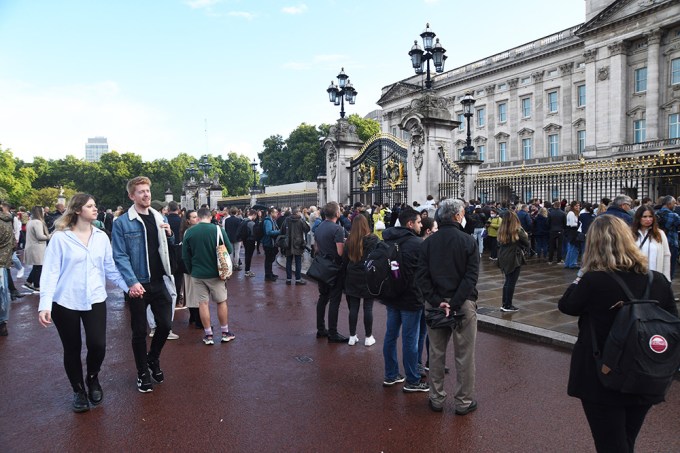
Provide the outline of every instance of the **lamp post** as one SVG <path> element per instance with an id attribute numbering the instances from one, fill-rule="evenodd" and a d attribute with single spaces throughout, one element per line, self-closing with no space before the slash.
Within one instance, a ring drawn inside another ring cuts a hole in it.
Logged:
<path id="1" fill-rule="evenodd" d="M 253 160 L 250 164 L 252 170 L 253 176 L 253 180 L 252 189 L 256 189 L 257 187 L 256 175 L 257 169 L 257 163 L 255 159 L 255 157 Z"/>
<path id="2" fill-rule="evenodd" d="M 203 172 L 203 180 L 207 179 L 209 173 L 213 166 L 208 161 L 208 156 L 204 155 L 198 165 L 199 169 Z"/>
<path id="3" fill-rule="evenodd" d="M 433 60 L 436 73 L 442 73 L 444 70 L 444 66 L 447 56 L 444 55 L 446 51 L 440 43 L 438 37 L 433 45 L 433 41 L 436 34 L 430 30 L 428 22 L 426 28 L 420 35 L 423 41 L 423 50 L 419 46 L 417 40 L 414 40 L 414 44 L 408 54 L 411 58 L 412 65 L 417 75 L 421 75 L 426 73 L 425 85 L 427 89 L 432 89 L 432 84 L 430 69 L 430 60 Z"/>
<path id="4" fill-rule="evenodd" d="M 344 118 L 345 114 L 344 107 L 344 101 L 347 100 L 351 105 L 355 104 L 355 100 L 358 93 L 354 88 L 349 79 L 349 76 L 344 71 L 344 67 L 343 67 L 337 77 L 338 81 L 337 87 L 332 80 L 330 85 L 326 90 L 329 96 L 329 101 L 333 103 L 337 106 L 341 106 L 340 118 Z"/>
<path id="5" fill-rule="evenodd" d="M 470 124 L 471 126 L 471 119 L 473 115 L 473 107 L 476 101 L 471 94 L 472 93 L 467 92 L 461 101 L 464 111 L 464 115 L 467 121 L 467 132 L 466 145 L 463 149 L 461 159 L 466 159 L 471 160 L 477 158 L 474 146 L 472 146 Z"/>

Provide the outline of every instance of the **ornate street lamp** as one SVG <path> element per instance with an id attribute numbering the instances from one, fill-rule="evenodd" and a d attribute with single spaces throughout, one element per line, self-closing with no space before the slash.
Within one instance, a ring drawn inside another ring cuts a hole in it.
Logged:
<path id="1" fill-rule="evenodd" d="M 253 183 L 252 188 L 255 189 L 257 188 L 256 174 L 257 172 L 257 163 L 254 157 L 253 162 L 250 163 L 253 175 Z"/>
<path id="2" fill-rule="evenodd" d="M 472 146 L 471 139 L 471 131 L 470 129 L 471 119 L 473 115 L 473 107 L 476 101 L 470 92 L 467 92 L 461 101 L 464 111 L 464 115 L 467 121 L 467 132 L 466 145 L 463 149 L 461 159 L 473 160 L 477 158 L 474 146 Z"/>
<path id="3" fill-rule="evenodd" d="M 337 77 L 338 81 L 337 87 L 332 80 L 330 85 L 326 90 L 329 96 L 329 101 L 333 103 L 337 106 L 341 106 L 340 118 L 344 118 L 345 114 L 344 107 L 344 101 L 347 100 L 351 105 L 355 104 L 356 96 L 358 93 L 354 88 L 349 79 L 349 76 L 345 74 L 343 67 Z"/>
<path id="4" fill-rule="evenodd" d="M 195 162 L 191 162 L 190 166 L 186 168 L 186 173 L 193 179 L 197 175 L 198 171 L 198 170 L 195 166 Z"/>
<path id="5" fill-rule="evenodd" d="M 428 22 L 425 31 L 420 35 L 423 41 L 423 46 L 422 50 L 415 39 L 414 44 L 408 54 L 411 58 L 412 65 L 417 75 L 421 75 L 426 73 L 425 85 L 427 89 L 432 89 L 432 82 L 430 72 L 430 60 L 433 60 L 436 73 L 442 73 L 444 70 L 444 65 L 447 58 L 445 54 L 446 51 L 440 43 L 438 37 L 433 45 L 433 41 L 436 34 L 430 30 Z"/>
<path id="6" fill-rule="evenodd" d="M 198 166 L 203 173 L 203 180 L 207 179 L 208 174 L 211 170 L 213 166 L 208 161 L 208 156 L 204 155 L 198 165 Z"/>

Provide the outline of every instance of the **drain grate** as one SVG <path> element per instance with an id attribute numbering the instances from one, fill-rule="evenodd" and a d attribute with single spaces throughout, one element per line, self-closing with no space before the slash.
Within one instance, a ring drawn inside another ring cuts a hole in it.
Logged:
<path id="1" fill-rule="evenodd" d="M 298 362 L 303 363 L 312 363 L 313 361 L 314 360 L 310 357 L 305 355 L 297 355 L 299 356 L 295 356 L 295 358 Z"/>

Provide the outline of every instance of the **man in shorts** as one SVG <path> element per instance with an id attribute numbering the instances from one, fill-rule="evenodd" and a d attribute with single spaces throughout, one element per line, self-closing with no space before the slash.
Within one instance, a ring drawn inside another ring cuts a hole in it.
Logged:
<path id="1" fill-rule="evenodd" d="M 209 301 L 210 297 L 216 302 L 218 319 L 220 324 L 222 342 L 228 342 L 234 339 L 235 335 L 229 331 L 226 282 L 219 278 L 216 254 L 218 232 L 221 233 L 222 239 L 231 255 L 233 248 L 224 228 L 211 223 L 212 215 L 209 208 L 200 208 L 197 213 L 200 222 L 185 232 L 182 245 L 182 257 L 186 268 L 191 277 L 193 289 L 193 296 L 199 304 L 199 315 L 204 328 L 204 335 L 203 342 L 207 345 L 214 345 L 212 326 L 211 328 Z"/>

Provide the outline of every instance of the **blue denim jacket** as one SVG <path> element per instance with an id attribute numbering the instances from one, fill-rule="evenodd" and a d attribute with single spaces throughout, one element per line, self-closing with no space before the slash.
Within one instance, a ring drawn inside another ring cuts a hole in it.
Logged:
<path id="1" fill-rule="evenodd" d="M 146 236 L 147 232 L 144 223 L 133 206 L 126 213 L 120 216 L 113 222 L 112 241 L 113 257 L 117 268 L 129 287 L 137 283 L 150 283 L 150 270 L 148 257 Z M 166 275 L 171 276 L 171 272 L 168 247 L 168 242 L 174 245 L 174 236 L 167 237 L 164 230 L 159 225 L 165 221 L 159 212 L 149 207 L 149 212 L 153 214 L 155 218 L 159 237 L 159 252 Z"/>

